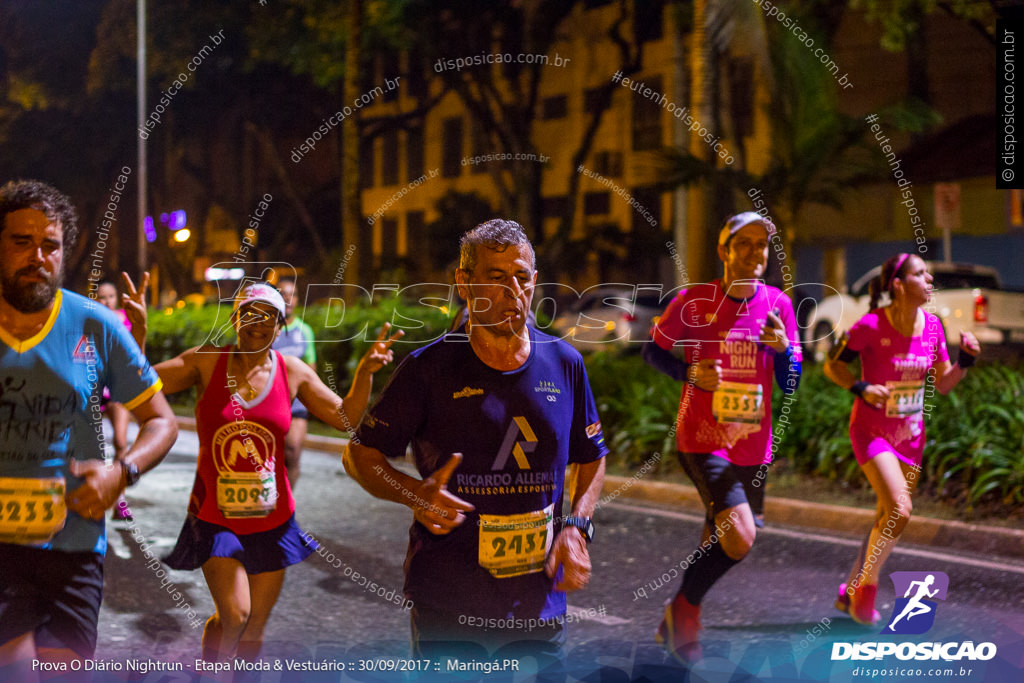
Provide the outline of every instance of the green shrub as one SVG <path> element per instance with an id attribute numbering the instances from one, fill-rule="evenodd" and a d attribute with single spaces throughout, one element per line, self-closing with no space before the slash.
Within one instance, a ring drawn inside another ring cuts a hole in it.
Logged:
<path id="1" fill-rule="evenodd" d="M 1024 370 L 1020 367 L 992 364 L 973 369 L 949 397 L 935 394 L 926 401 L 931 408 L 926 418 L 927 442 L 920 486 L 946 501 L 970 509 L 979 505 L 1019 506 L 1024 503 Z M 654 476 L 676 471 L 675 457 L 662 457 L 675 453 L 674 425 L 681 385 L 648 366 L 638 355 L 603 351 L 586 356 L 588 373 L 612 455 L 610 465 L 633 470 L 655 457 Z M 799 474 L 822 476 L 842 484 L 863 487 L 867 483 L 854 458 L 847 431 L 853 397 L 826 379 L 820 366 L 804 366 L 800 387 L 792 400 L 786 400 L 776 386 L 772 402 L 777 442 L 774 457 Z M 406 336 L 393 346 L 396 362 L 379 373 L 374 389 L 381 390 L 396 365 L 410 351 L 440 337 L 450 321 L 443 309 L 411 305 L 392 298 L 373 306 L 312 305 L 299 314 L 313 329 L 317 342 L 318 370 L 323 380 L 344 394 L 359 358 L 373 341 L 384 322 L 406 331 Z M 233 334 L 227 326 L 228 307 L 176 308 L 169 314 L 151 309 L 146 354 L 157 363 L 207 341 L 232 342 Z"/>

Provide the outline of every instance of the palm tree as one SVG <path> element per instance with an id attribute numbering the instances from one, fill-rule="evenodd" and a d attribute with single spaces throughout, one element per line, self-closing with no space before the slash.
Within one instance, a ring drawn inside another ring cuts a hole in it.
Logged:
<path id="1" fill-rule="evenodd" d="M 694 45 L 706 44 L 706 49 L 691 49 L 691 109 L 709 131 L 731 132 L 729 145 L 736 160 L 730 167 L 717 163 L 704 141 L 692 135 L 689 150 L 665 149 L 666 173 L 665 187 L 686 186 L 690 188 L 689 225 L 695 230 L 703 230 L 703 240 L 691 238 L 689 244 L 703 251 L 703 264 L 715 264 L 715 222 L 729 213 L 753 208 L 745 199 L 739 204 L 736 199 L 756 187 L 769 202 L 771 215 L 777 224 L 790 228 L 782 233 L 786 243 L 799 239 L 795 231 L 802 210 L 809 201 L 840 208 L 843 190 L 877 180 L 884 172 L 864 143 L 865 129 L 862 120 L 840 113 L 834 79 L 807 48 L 776 22 L 764 24 L 760 12 L 747 13 L 747 3 L 731 3 L 724 0 L 695 0 Z M 768 165 L 760 174 L 747 169 L 747 152 L 743 141 L 748 131 L 742 112 L 721 106 L 723 64 L 728 66 L 734 41 L 741 39 L 752 56 L 754 70 L 771 94 L 763 113 L 770 129 Z M 812 17 L 799 17 L 802 26 L 812 26 Z M 709 276 L 698 270 L 694 275 Z"/>

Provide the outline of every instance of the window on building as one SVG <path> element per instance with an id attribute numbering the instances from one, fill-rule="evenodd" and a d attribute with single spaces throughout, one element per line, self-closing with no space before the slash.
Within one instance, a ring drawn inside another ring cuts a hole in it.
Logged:
<path id="1" fill-rule="evenodd" d="M 607 177 L 621 177 L 623 173 L 623 156 L 621 152 L 615 151 L 600 151 L 593 154 L 593 171 Z"/>
<path id="2" fill-rule="evenodd" d="M 384 133 L 382 137 L 382 153 L 381 162 L 382 184 L 385 186 L 396 185 L 399 183 L 399 148 L 398 131 L 393 129 Z"/>
<path id="3" fill-rule="evenodd" d="M 396 101 L 399 96 L 399 88 L 387 89 L 387 80 L 394 81 L 401 73 L 400 68 L 400 52 L 393 50 L 387 50 L 380 55 L 382 75 L 375 85 L 381 87 L 384 91 L 382 99 L 386 102 Z"/>
<path id="4" fill-rule="evenodd" d="M 610 192 L 588 192 L 584 194 L 584 215 L 588 216 L 601 215 L 607 215 L 610 211 Z"/>
<path id="5" fill-rule="evenodd" d="M 461 172 L 461 162 L 464 156 L 463 149 L 463 123 L 461 118 L 457 117 L 443 119 L 442 126 L 442 176 L 448 178 L 458 177 Z"/>
<path id="6" fill-rule="evenodd" d="M 406 237 L 407 251 L 410 255 L 425 254 L 426 245 L 425 224 L 425 213 L 422 211 L 411 211 L 406 213 Z"/>
<path id="7" fill-rule="evenodd" d="M 651 41 L 658 40 L 663 37 L 662 20 L 664 5 L 663 0 L 645 0 L 641 2 L 634 2 L 634 19 L 638 38 L 642 41 Z"/>
<path id="8" fill-rule="evenodd" d="M 552 197 L 543 197 L 541 201 L 542 218 L 559 218 L 567 213 L 568 205 L 568 197 L 564 195 Z"/>
<path id="9" fill-rule="evenodd" d="M 630 191 L 636 201 L 637 205 L 632 212 L 632 228 L 634 232 L 642 230 L 649 231 L 653 228 L 660 228 L 662 224 L 661 207 L 661 193 L 655 187 L 636 187 Z"/>
<path id="10" fill-rule="evenodd" d="M 364 188 L 370 188 L 374 186 L 375 161 L 374 156 L 374 147 L 372 138 L 361 138 L 359 142 L 359 158 L 360 186 Z"/>
<path id="11" fill-rule="evenodd" d="M 406 155 L 407 167 L 406 171 L 407 181 L 410 182 L 424 174 L 424 144 L 423 129 L 420 125 L 406 130 Z"/>
<path id="12" fill-rule="evenodd" d="M 568 113 L 568 97 L 565 95 L 560 95 L 544 98 L 541 103 L 541 116 L 542 120 L 551 120 L 565 118 Z"/>
<path id="13" fill-rule="evenodd" d="M 471 155 L 475 157 L 484 156 L 489 153 L 489 139 L 486 130 L 478 121 L 474 120 L 471 130 Z M 474 175 L 483 174 L 488 172 L 488 167 L 490 163 L 501 163 L 499 162 L 485 162 L 485 163 L 470 164 L 470 173 Z"/>
<path id="14" fill-rule="evenodd" d="M 584 91 L 584 109 L 587 114 L 594 114 L 599 110 L 600 104 L 600 96 L 602 88 L 589 88 Z"/>
<path id="15" fill-rule="evenodd" d="M 428 82 L 424 72 L 423 64 L 424 62 L 421 52 L 417 47 L 408 51 L 406 55 L 408 67 L 403 79 L 407 88 L 407 95 L 416 98 L 425 98 L 428 94 Z"/>
<path id="16" fill-rule="evenodd" d="M 729 106 L 732 119 L 735 123 L 735 133 L 738 139 L 753 134 L 754 110 L 754 64 L 751 58 L 739 58 L 728 61 L 729 88 L 730 98 Z"/>
<path id="17" fill-rule="evenodd" d="M 392 269 L 398 266 L 398 253 L 397 249 L 398 233 L 398 221 L 394 218 L 383 218 L 381 221 L 381 243 L 380 266 L 383 269 Z"/>
<path id="18" fill-rule="evenodd" d="M 365 93 L 370 91 L 376 86 L 377 65 L 378 63 L 376 57 L 369 57 L 361 60 L 362 68 L 358 76 L 360 93 Z"/>
<path id="19" fill-rule="evenodd" d="M 662 145 L 662 107 L 657 99 L 653 100 L 648 97 L 638 95 L 632 98 L 633 106 L 632 129 L 633 149 L 638 151 L 659 149 Z M 661 76 L 651 76 L 641 80 L 652 90 L 658 93 L 663 93 Z"/>

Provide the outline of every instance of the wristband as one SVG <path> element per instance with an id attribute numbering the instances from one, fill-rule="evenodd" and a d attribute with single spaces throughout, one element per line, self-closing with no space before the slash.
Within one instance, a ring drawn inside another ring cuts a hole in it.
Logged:
<path id="1" fill-rule="evenodd" d="M 864 391 L 870 384 L 869 382 L 861 380 L 854 383 L 849 389 L 849 391 L 858 397 L 862 397 Z"/>
<path id="2" fill-rule="evenodd" d="M 959 349 L 958 358 L 956 362 L 962 369 L 966 369 L 975 365 L 976 356 L 966 352 L 963 348 Z"/>

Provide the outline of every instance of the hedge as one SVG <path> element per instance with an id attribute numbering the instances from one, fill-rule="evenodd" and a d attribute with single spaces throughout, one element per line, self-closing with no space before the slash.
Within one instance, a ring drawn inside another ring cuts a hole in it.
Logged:
<path id="1" fill-rule="evenodd" d="M 970 509 L 977 504 L 1024 505 L 1024 373 L 1020 367 L 990 363 L 973 369 L 951 395 L 930 397 L 922 487 L 941 499 Z M 681 385 L 646 365 L 637 354 L 607 351 L 588 355 L 586 363 L 614 465 L 633 470 L 645 464 L 653 476 L 677 469 L 673 428 Z M 795 398 L 786 402 L 777 388 L 773 397 L 774 425 L 780 439 L 774 456 L 799 473 L 824 477 L 847 485 L 864 486 L 866 482 L 852 454 L 847 428 L 853 397 L 827 380 L 819 366 L 807 365 Z M 318 370 L 324 381 L 345 392 L 356 363 L 385 321 L 405 329 L 407 336 L 395 345 L 396 363 L 380 373 L 374 388 L 381 389 L 395 366 L 407 352 L 441 336 L 449 323 L 448 310 L 408 305 L 392 299 L 373 307 L 313 306 L 299 314 L 313 328 L 317 341 Z M 212 307 L 151 311 L 147 352 L 152 363 L 169 358 L 188 348 L 212 340 L 227 321 L 229 309 Z M 233 341 L 229 328 L 221 333 L 220 343 Z M 779 422 L 785 403 L 788 422 Z"/>

